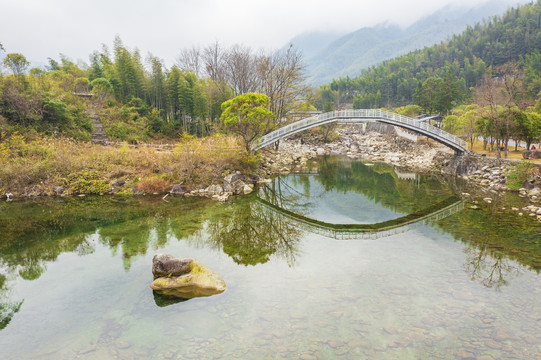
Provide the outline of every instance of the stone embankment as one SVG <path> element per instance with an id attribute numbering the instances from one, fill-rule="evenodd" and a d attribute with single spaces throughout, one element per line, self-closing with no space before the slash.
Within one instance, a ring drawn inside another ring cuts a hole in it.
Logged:
<path id="1" fill-rule="evenodd" d="M 207 197 L 222 202 L 226 202 L 231 195 L 244 195 L 252 193 L 256 185 L 273 182 L 272 180 L 259 177 L 258 175 L 253 174 L 249 176 L 245 175 L 238 171 L 224 177 L 223 185 L 215 184 L 209 186 L 205 188 L 189 191 L 187 187 L 182 185 L 173 185 L 170 195 L 190 197 L 198 196 Z"/>

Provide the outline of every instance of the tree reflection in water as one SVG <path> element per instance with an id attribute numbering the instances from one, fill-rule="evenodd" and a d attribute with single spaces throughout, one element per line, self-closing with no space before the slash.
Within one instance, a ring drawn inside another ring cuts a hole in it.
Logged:
<path id="1" fill-rule="evenodd" d="M 287 260 L 288 265 L 293 266 L 295 262 L 295 258 L 298 254 L 298 245 L 302 231 L 278 214 L 256 202 L 251 198 L 242 198 L 225 205 L 225 209 L 218 214 L 210 218 L 207 224 L 207 231 L 210 236 L 209 241 L 229 255 L 236 263 L 244 265 L 255 265 L 269 261 L 271 254 Z"/>
<path id="2" fill-rule="evenodd" d="M 471 279 L 480 283 L 487 287 L 499 290 L 501 286 L 507 285 L 511 279 L 515 278 L 525 271 L 524 267 L 513 261 L 500 252 L 490 253 L 487 248 L 478 249 L 471 246 L 466 246 L 464 250 L 466 255 L 465 264 L 465 271 L 471 275 Z"/>

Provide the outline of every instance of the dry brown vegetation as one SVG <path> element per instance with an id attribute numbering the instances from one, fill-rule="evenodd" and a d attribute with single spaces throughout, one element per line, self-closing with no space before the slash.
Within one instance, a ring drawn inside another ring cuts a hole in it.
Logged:
<path id="1" fill-rule="evenodd" d="M 9 192 L 19 195 L 52 195 L 56 186 L 63 186 L 68 193 L 72 193 L 76 183 L 80 193 L 92 193 L 92 188 L 97 188 L 93 182 L 98 181 L 109 190 L 116 186 L 115 190 L 121 193 L 129 192 L 136 184 L 138 189 L 151 193 L 162 193 L 168 191 L 171 185 L 176 183 L 185 185 L 192 190 L 223 181 L 223 177 L 233 170 L 242 170 L 242 156 L 236 138 L 218 135 L 202 139 L 185 137 L 178 143 L 173 151 L 158 151 L 153 148 L 137 148 L 122 144 L 118 146 L 103 146 L 66 139 L 25 139 L 22 135 L 14 134 L 0 142 L 0 195 Z M 90 190 L 84 191 L 86 185 Z"/>

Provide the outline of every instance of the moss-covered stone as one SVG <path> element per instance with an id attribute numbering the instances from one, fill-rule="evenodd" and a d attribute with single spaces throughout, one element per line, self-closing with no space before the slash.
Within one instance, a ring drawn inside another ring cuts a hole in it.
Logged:
<path id="1" fill-rule="evenodd" d="M 226 286 L 224 280 L 218 275 L 212 271 L 198 260 L 194 258 L 190 263 L 190 272 L 179 276 L 163 276 L 155 279 L 150 286 L 152 289 L 162 295 L 175 297 L 185 299 L 190 299 L 196 297 L 202 297 L 209 296 L 221 293 L 226 290 Z"/>

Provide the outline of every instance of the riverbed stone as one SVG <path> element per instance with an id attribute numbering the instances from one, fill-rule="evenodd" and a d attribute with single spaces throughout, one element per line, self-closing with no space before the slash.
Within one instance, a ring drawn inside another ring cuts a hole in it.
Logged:
<path id="1" fill-rule="evenodd" d="M 153 274 L 164 274 L 167 270 L 172 269 L 175 274 L 182 274 L 177 276 L 172 273 L 168 273 L 164 276 L 157 277 L 150 286 L 153 290 L 162 295 L 185 299 L 209 296 L 221 293 L 226 290 L 226 285 L 223 279 L 198 260 L 193 258 L 178 259 L 169 254 L 159 254 L 154 257 L 153 262 Z M 157 259 L 155 267 L 154 259 Z M 162 262 L 157 260 L 166 260 Z"/>

